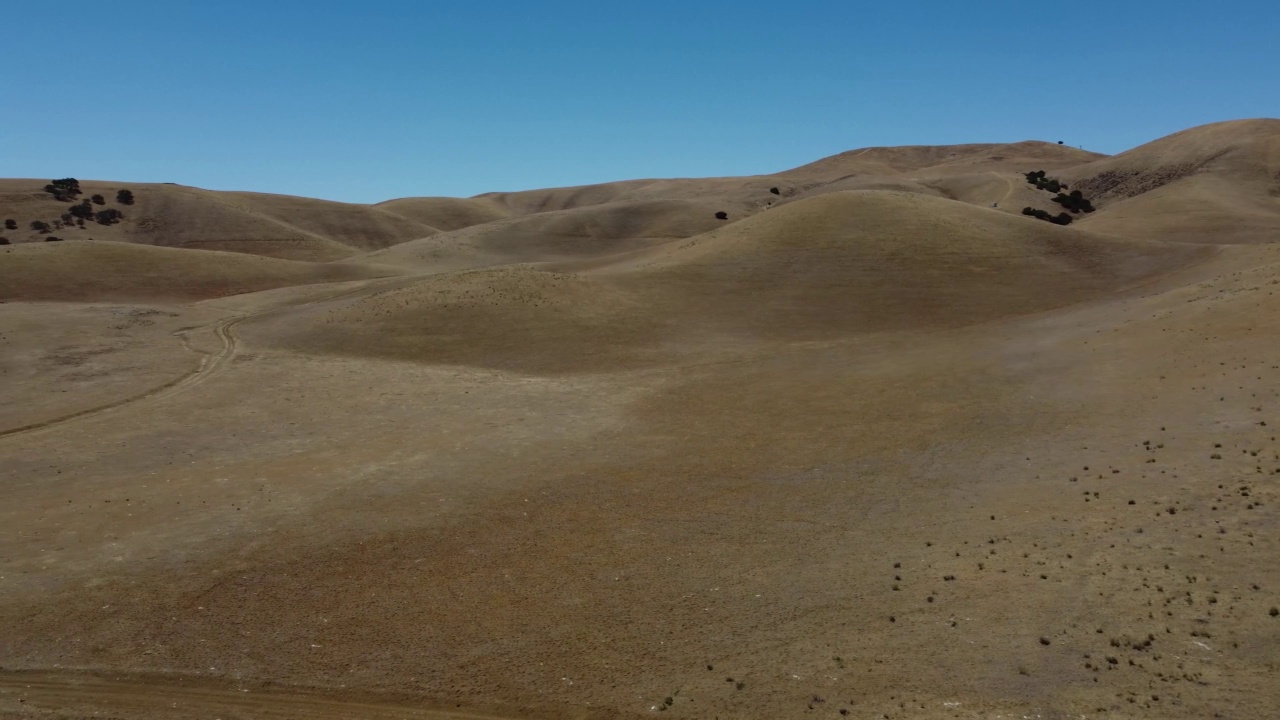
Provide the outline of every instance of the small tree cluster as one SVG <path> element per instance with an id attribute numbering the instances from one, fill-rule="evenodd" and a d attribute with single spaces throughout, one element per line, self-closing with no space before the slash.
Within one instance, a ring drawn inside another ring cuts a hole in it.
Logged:
<path id="1" fill-rule="evenodd" d="M 134 195 L 129 189 L 122 189 L 117 192 L 116 199 L 117 202 L 123 205 L 134 205 Z"/>
<path id="2" fill-rule="evenodd" d="M 31 222 L 30 225 L 31 229 L 42 234 L 47 234 L 50 230 L 50 226 L 48 223 L 37 220 Z"/>
<path id="3" fill-rule="evenodd" d="M 1068 194 L 1059 193 L 1052 200 L 1074 213 L 1078 213 L 1082 212 L 1089 213 L 1094 212 L 1095 208 L 1088 199 L 1084 197 L 1081 190 L 1073 190 Z"/>
<path id="4" fill-rule="evenodd" d="M 93 194 L 91 198 L 92 203 L 98 205 L 105 205 L 105 198 L 100 194 Z"/>
<path id="5" fill-rule="evenodd" d="M 18 224 L 16 220 L 12 219 L 7 219 L 4 224 L 5 228 L 9 230 L 14 230 L 18 228 Z"/>
<path id="6" fill-rule="evenodd" d="M 1046 211 L 1029 207 L 1025 207 L 1022 212 L 1023 215 L 1033 217 L 1060 225 L 1069 225 L 1073 220 L 1070 214 L 1064 213 L 1054 216 Z"/>
<path id="7" fill-rule="evenodd" d="M 110 208 L 97 212 L 93 217 L 99 224 L 108 226 L 119 222 L 125 218 L 122 212 L 114 208 Z"/>
<path id="8" fill-rule="evenodd" d="M 69 214 L 80 220 L 93 220 L 95 213 L 93 207 L 89 200 L 83 200 L 80 204 L 74 205 L 69 209 Z"/>
<path id="9" fill-rule="evenodd" d="M 74 178 L 55 179 L 45 186 L 44 190 L 54 196 L 56 200 L 67 202 L 75 200 L 82 193 L 78 181 Z"/>
<path id="10" fill-rule="evenodd" d="M 1056 193 L 1069 188 L 1065 183 L 1060 183 L 1057 179 L 1046 177 L 1045 171 L 1041 170 L 1027 173 L 1025 175 L 1027 182 L 1035 186 L 1039 189 Z"/>
<path id="11" fill-rule="evenodd" d="M 4 237 L 0 237 L 0 245 L 9 245 L 10 241 L 6 238 Z"/>

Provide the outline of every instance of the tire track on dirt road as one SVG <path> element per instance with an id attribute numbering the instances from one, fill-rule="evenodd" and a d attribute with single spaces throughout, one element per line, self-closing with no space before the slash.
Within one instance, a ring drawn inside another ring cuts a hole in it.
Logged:
<path id="1" fill-rule="evenodd" d="M 53 717 L 180 718 L 243 718 L 318 720 L 347 720 L 354 717 L 363 720 L 516 720 L 516 716 L 490 714 L 416 705 L 411 702 L 365 698 L 348 700 L 299 688 L 238 688 L 233 681 L 205 679 L 187 676 L 156 676 L 134 677 L 102 673 L 33 670 L 0 672 L 0 715 L 11 711 L 42 717 L 47 713 Z"/>
<path id="2" fill-rule="evenodd" d="M 201 384 L 225 369 L 238 351 L 238 341 L 234 332 L 235 326 L 243 322 L 286 311 L 330 301 L 376 289 L 399 282 L 407 284 L 419 280 L 423 276 L 415 276 L 411 278 L 398 277 L 370 282 L 357 288 L 346 290 L 296 305 L 290 305 L 225 319 L 209 327 L 223 346 L 215 353 L 205 353 L 191 347 L 186 338 L 187 329 L 178 333 L 187 349 L 204 355 L 196 368 L 165 383 L 140 393 L 105 404 L 63 415 L 52 419 L 0 431 L 0 442 L 11 438 L 34 435 L 50 431 L 71 423 L 104 416 L 148 400 L 157 400 L 174 396 Z"/>

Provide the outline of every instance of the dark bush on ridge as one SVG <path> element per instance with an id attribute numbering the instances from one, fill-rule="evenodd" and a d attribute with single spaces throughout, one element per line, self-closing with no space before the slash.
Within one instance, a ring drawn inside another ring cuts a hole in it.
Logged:
<path id="1" fill-rule="evenodd" d="M 54 196 L 55 199 L 62 201 L 69 201 L 73 200 L 82 192 L 78 182 L 75 178 L 55 179 L 45 186 L 44 190 Z"/>
<path id="2" fill-rule="evenodd" d="M 134 202 L 134 197 L 132 192 L 127 189 L 122 189 L 117 192 L 116 199 L 118 203 L 125 205 L 132 205 Z"/>

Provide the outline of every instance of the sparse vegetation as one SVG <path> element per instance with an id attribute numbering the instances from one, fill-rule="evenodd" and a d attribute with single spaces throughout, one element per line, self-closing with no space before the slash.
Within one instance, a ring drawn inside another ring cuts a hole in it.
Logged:
<path id="1" fill-rule="evenodd" d="M 79 204 L 72 206 L 69 211 L 70 215 L 81 220 L 93 220 L 95 213 L 90 202 L 86 200 Z"/>
<path id="2" fill-rule="evenodd" d="M 117 202 L 123 205 L 134 205 L 134 195 L 129 189 L 122 189 L 117 192 L 116 199 Z"/>
<path id="3" fill-rule="evenodd" d="M 92 203 L 98 205 L 105 205 L 105 198 L 100 194 L 93 194 L 91 198 Z"/>
<path id="4" fill-rule="evenodd" d="M 1046 211 L 1029 207 L 1025 207 L 1021 214 L 1033 217 L 1060 225 L 1069 225 L 1073 219 L 1068 213 L 1061 213 L 1055 216 Z"/>
<path id="5" fill-rule="evenodd" d="M 50 232 L 50 225 L 43 221 L 36 220 L 30 223 L 30 228 L 33 230 L 42 234 L 46 234 Z"/>
<path id="6" fill-rule="evenodd" d="M 16 220 L 12 219 L 7 219 L 4 224 L 6 229 L 10 230 L 14 230 L 18 228 L 18 224 Z"/>
<path id="7" fill-rule="evenodd" d="M 51 235 L 45 238 L 45 242 L 58 242 L 64 240 L 60 237 L 54 236 Z"/>
<path id="8" fill-rule="evenodd" d="M 97 212 L 93 218 L 100 224 L 109 226 L 120 222 L 124 217 L 122 212 L 114 208 L 110 208 Z"/>
<path id="9" fill-rule="evenodd" d="M 1073 190 L 1068 194 L 1064 194 L 1060 193 L 1052 199 L 1056 202 L 1074 213 L 1078 213 L 1082 212 L 1089 213 L 1094 212 L 1095 209 L 1090 200 L 1084 197 L 1082 191 L 1078 190 Z"/>
<path id="10" fill-rule="evenodd" d="M 64 178 L 52 181 L 44 187 L 44 190 L 54 196 L 54 198 L 60 201 L 71 201 L 76 199 L 82 192 L 78 182 L 75 178 Z"/>

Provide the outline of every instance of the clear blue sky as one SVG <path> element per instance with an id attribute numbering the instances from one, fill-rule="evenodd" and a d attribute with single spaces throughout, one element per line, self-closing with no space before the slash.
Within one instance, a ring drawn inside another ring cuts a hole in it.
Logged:
<path id="1" fill-rule="evenodd" d="M 509 2 L 224 0 L 141 2 L 5 2 L 0 82 L 0 176 L 169 181 L 218 189 L 245 189 L 363 202 L 415 195 L 459 195 L 647 177 L 734 175 L 776 171 L 859 146 L 1060 139 L 1096 151 L 1115 152 L 1190 126 L 1226 119 L 1280 115 L 1280 4 L 1270 1 L 959 2 L 951 0 L 900 3 L 653 0 L 646 2 Z"/>

